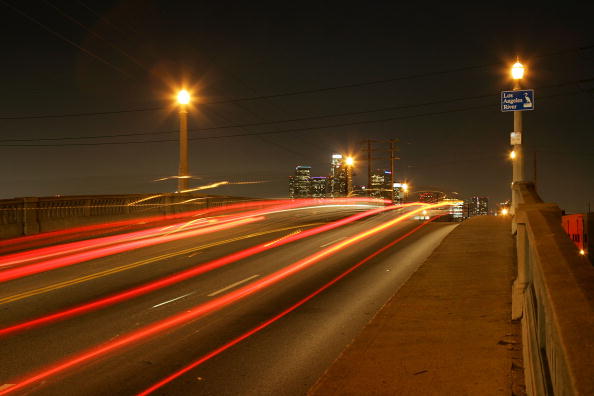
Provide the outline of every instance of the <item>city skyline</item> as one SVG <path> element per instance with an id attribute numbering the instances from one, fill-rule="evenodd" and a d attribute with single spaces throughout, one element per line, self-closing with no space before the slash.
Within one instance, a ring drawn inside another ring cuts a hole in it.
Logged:
<path id="1" fill-rule="evenodd" d="M 534 178 L 533 162 L 537 162 L 537 186 L 544 199 L 557 202 L 569 212 L 581 212 L 594 197 L 592 154 L 592 67 L 594 35 L 584 18 L 591 6 L 538 7 L 520 6 L 513 17 L 497 7 L 480 6 L 458 9 L 445 5 L 429 13 L 410 5 L 384 5 L 363 10 L 345 7 L 337 11 L 328 4 L 278 7 L 237 5 L 226 10 L 222 5 L 154 2 L 139 6 L 134 2 L 108 1 L 85 6 L 66 2 L 39 6 L 10 2 L 2 6 L 3 50 L 12 55 L 3 62 L 2 84 L 10 94 L 0 99 L 1 161 L 2 197 L 174 192 L 177 169 L 177 116 L 173 97 L 182 84 L 193 90 L 195 100 L 189 114 L 191 188 L 223 181 L 230 183 L 206 191 L 213 194 L 270 197 L 286 196 L 286 176 L 296 163 L 306 163 L 316 168 L 328 166 L 327 152 L 341 152 L 364 157 L 359 143 L 365 139 L 401 139 L 396 169 L 414 184 L 438 185 L 468 196 L 480 192 L 498 203 L 509 199 L 511 115 L 499 112 L 499 92 L 513 88 L 507 69 L 519 56 L 528 67 L 524 87 L 535 89 L 535 110 L 525 117 L 526 179 Z M 526 33 L 514 40 L 500 40 L 505 26 L 518 26 L 522 21 Z M 362 184 L 364 171 L 356 168 L 355 184 Z M 430 32 L 439 25 L 449 33 L 438 36 Z"/>

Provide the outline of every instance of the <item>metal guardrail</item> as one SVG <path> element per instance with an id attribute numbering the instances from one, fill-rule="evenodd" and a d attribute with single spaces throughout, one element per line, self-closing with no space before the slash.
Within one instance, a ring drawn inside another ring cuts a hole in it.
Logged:
<path id="1" fill-rule="evenodd" d="M 188 211 L 224 205 L 228 203 L 250 199 L 248 198 L 191 194 L 164 193 L 166 194 L 144 194 L 84 196 L 30 197 L 4 200 L 0 200 L 0 239 L 29 235 L 76 226 L 85 225 L 108 221 L 150 216 L 168 215 Z"/>
<path id="2" fill-rule="evenodd" d="M 521 319 L 526 390 L 528 395 L 594 395 L 594 269 L 587 259 L 579 255 L 577 249 L 561 227 L 561 211 L 557 205 L 545 203 L 539 198 L 532 183 L 521 182 L 514 185 L 519 197 L 519 204 L 515 219 L 518 272 L 512 290 L 512 319 Z"/>

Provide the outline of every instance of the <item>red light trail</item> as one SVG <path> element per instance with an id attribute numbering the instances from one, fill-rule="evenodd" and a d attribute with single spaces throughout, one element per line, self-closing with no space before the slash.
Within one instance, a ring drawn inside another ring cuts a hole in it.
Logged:
<path id="1" fill-rule="evenodd" d="M 277 247 L 342 226 L 372 215 L 397 208 L 402 206 L 392 206 L 390 207 L 381 207 L 353 215 L 339 220 L 279 239 L 272 240 L 232 254 L 211 261 L 167 277 L 91 302 L 38 318 L 0 329 L 0 337 L 8 335 L 22 330 L 79 315 L 115 304 L 180 282 L 246 258 L 270 249 Z M 419 205 L 417 204 L 408 204 L 404 206 Z"/>
<path id="2" fill-rule="evenodd" d="M 372 259 L 404 239 L 413 234 L 440 216 L 435 216 L 381 248 L 357 263 L 309 295 L 278 314 L 238 337 L 204 355 L 197 360 L 161 380 L 145 390 L 137 394 L 137 396 L 146 396 L 207 361 L 272 324 L 298 308 L 318 295 Z"/>
<path id="3" fill-rule="evenodd" d="M 424 210 L 449 205 L 447 204 L 430 204 L 409 212 L 394 219 L 379 225 L 328 247 L 294 263 L 263 278 L 226 294 L 181 313 L 159 321 L 90 349 L 29 377 L 15 382 L 13 386 L 1 391 L 0 395 L 4 395 L 23 388 L 91 360 L 97 358 L 124 347 L 184 324 L 243 299 L 292 275 L 311 266 L 319 261 L 336 253 L 357 242 L 383 231 Z"/>
<path id="4" fill-rule="evenodd" d="M 125 242 L 88 251 L 79 252 L 63 257 L 59 257 L 36 263 L 0 271 L 0 283 L 27 276 L 67 266 L 74 264 L 115 254 L 127 251 L 169 242 L 205 234 L 212 232 L 224 230 L 265 219 L 261 217 L 250 217 L 194 230 L 181 232 L 143 239 Z"/>

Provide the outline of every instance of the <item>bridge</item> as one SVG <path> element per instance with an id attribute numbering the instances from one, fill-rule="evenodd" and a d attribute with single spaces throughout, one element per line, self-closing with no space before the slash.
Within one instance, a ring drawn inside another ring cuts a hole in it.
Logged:
<path id="1" fill-rule="evenodd" d="M 514 217 L 476 216 L 460 223 L 438 222 L 444 203 L 412 202 L 398 205 L 365 198 L 287 200 L 252 200 L 245 198 L 179 194 L 29 198 L 0 201 L 0 281 L 0 348 L 2 359 L 0 394 L 105 394 L 117 388 L 120 394 L 411 394 L 594 395 L 594 269 L 562 230 L 559 207 L 541 200 L 531 183 L 514 183 L 520 203 Z"/>

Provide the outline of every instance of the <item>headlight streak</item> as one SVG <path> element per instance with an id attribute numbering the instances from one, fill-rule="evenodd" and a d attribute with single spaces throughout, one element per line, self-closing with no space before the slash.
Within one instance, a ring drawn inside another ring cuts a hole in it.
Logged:
<path id="1" fill-rule="evenodd" d="M 135 287 L 92 302 L 86 303 L 58 312 L 0 329 L 0 338 L 23 330 L 79 315 L 115 304 L 180 282 L 267 250 L 339 227 L 381 212 L 401 208 L 402 206 L 394 206 L 392 207 L 381 207 L 354 215 L 295 234 L 276 239 L 199 265 L 164 278 Z M 411 203 L 403 206 L 411 206 L 420 204 Z"/>
<path id="2" fill-rule="evenodd" d="M 434 220 L 444 215 L 439 215 L 428 220 L 369 255 L 315 291 L 283 311 L 238 337 L 204 355 L 197 360 L 159 381 L 143 391 L 137 394 L 137 396 L 145 396 L 150 394 L 191 370 L 262 330 L 292 312 L 335 284 L 360 267 L 378 255 L 392 247 L 399 242 L 413 234 Z"/>
<path id="3" fill-rule="evenodd" d="M 424 209 L 429 209 L 449 205 L 447 204 L 422 204 L 421 208 L 413 210 L 390 221 L 386 222 L 315 253 L 288 266 L 247 285 L 181 313 L 159 321 L 99 345 L 44 370 L 18 381 L 11 381 L 14 385 L 0 392 L 0 396 L 16 391 L 81 364 L 102 356 L 114 351 L 189 322 L 238 301 L 278 282 L 334 254 L 355 243 L 385 230 L 418 213 Z M 304 233 L 295 235 L 296 238 Z"/>

